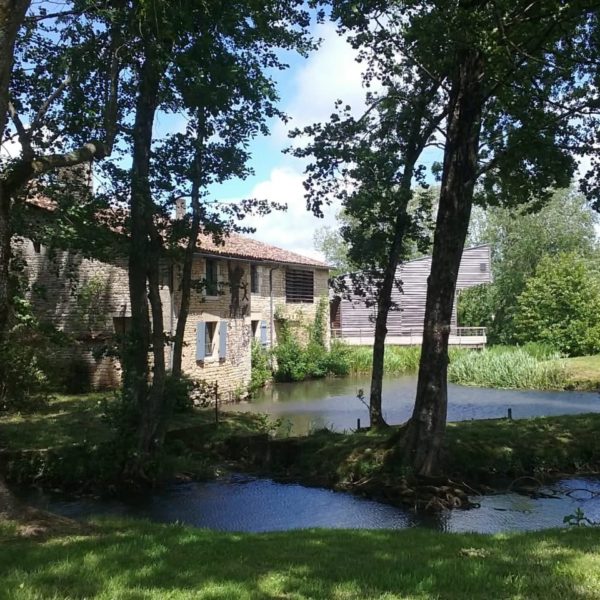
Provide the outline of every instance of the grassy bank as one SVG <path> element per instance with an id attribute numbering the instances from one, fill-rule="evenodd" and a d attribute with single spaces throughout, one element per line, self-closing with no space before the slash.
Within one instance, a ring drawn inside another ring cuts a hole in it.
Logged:
<path id="1" fill-rule="evenodd" d="M 224 599 L 247 600 L 276 598 L 305 599 L 469 599 L 509 598 L 589 600 L 600 597 L 600 531 L 586 528 L 494 536 L 470 534 L 446 534 L 420 529 L 397 531 L 360 531 L 310 530 L 262 534 L 234 534 L 205 531 L 174 525 L 155 525 L 143 521 L 99 521 L 93 533 L 76 536 L 58 536 L 39 541 L 14 537 L 7 525 L 0 549 L 0 577 L 3 583 L 0 597 L 15 600 L 89 598 L 101 600 L 128 599 Z"/>
<path id="2" fill-rule="evenodd" d="M 523 476 L 542 478 L 559 473 L 576 473 L 600 470 L 600 414 L 585 414 L 509 421 L 505 419 L 449 423 L 444 452 L 447 473 L 454 479 L 473 483 L 495 484 L 499 480 L 511 480 Z M 344 434 L 321 431 L 307 437 L 281 441 L 282 445 L 290 444 L 291 448 L 283 451 L 279 467 L 282 474 L 293 478 L 358 492 L 368 483 L 370 492 L 378 495 L 378 489 L 389 483 L 393 488 L 403 478 L 410 478 L 410 473 L 404 469 L 397 449 L 401 446 L 402 428 L 391 428 L 385 431 Z M 388 500 L 395 501 L 392 489 Z"/>
<path id="3" fill-rule="evenodd" d="M 0 417 L 0 472 L 11 481 L 18 483 L 37 483 L 69 489 L 102 486 L 113 482 L 119 475 L 118 441 L 106 412 L 114 398 L 111 394 L 87 394 L 78 396 L 58 396 L 51 400 L 45 409 L 29 414 L 5 414 Z M 248 413 L 221 413 L 216 428 L 214 409 L 204 409 L 174 415 L 169 430 L 192 428 L 205 445 L 192 450 L 177 440 L 168 443 L 158 470 L 158 477 L 168 477 L 177 472 L 185 472 L 198 477 L 211 477 L 219 461 L 218 448 L 223 441 L 235 435 L 269 431 L 271 424 L 265 416 Z"/>
<path id="4" fill-rule="evenodd" d="M 559 472 L 572 473 L 600 468 L 600 413 L 508 421 L 504 420 L 470 421 L 449 424 L 445 450 L 448 472 L 467 481 L 484 481 L 498 477 L 514 477 Z M 103 404 L 95 394 L 84 397 L 63 397 L 53 402 L 45 413 L 23 416 L 0 416 L 0 462 L 5 473 L 11 480 L 25 482 L 34 480 L 64 486 L 75 485 L 89 478 L 98 480 L 110 477 L 112 433 L 103 413 Z M 271 467 L 297 479 L 311 479 L 329 485 L 348 488 L 364 478 L 402 476 L 401 461 L 394 455 L 403 430 L 392 427 L 384 432 L 343 434 L 321 431 L 305 438 L 284 440 L 280 444 L 289 444 L 292 459 L 283 464 L 275 464 Z M 177 416 L 171 426 L 173 430 L 186 428 L 190 435 L 172 439 L 168 445 L 163 467 L 166 473 L 181 471 L 208 476 L 223 459 L 227 440 L 273 430 L 273 423 L 263 415 L 231 412 L 221 414 L 218 428 L 214 423 L 214 411 L 198 410 Z M 3 452 L 13 458 L 3 458 Z"/>
<path id="5" fill-rule="evenodd" d="M 600 390 L 600 355 L 575 358 L 563 358 L 548 348 L 535 344 L 529 344 L 521 347 L 498 346 L 477 350 L 450 348 L 450 361 L 448 376 L 450 382 L 462 385 L 506 389 L 575 390 Z M 386 348 L 384 369 L 385 375 L 415 375 L 418 371 L 421 348 L 414 346 L 390 346 Z M 347 352 L 350 372 L 354 374 L 369 373 L 372 367 L 372 347 L 349 347 Z"/>

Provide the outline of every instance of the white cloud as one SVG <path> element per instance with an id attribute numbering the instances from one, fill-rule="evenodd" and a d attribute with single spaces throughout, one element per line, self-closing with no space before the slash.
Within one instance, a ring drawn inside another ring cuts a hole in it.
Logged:
<path id="1" fill-rule="evenodd" d="M 291 122 L 286 125 L 280 124 L 275 128 L 275 135 L 280 139 L 287 136 L 288 130 L 328 119 L 334 109 L 334 102 L 340 98 L 345 104 L 349 104 L 358 115 L 364 107 L 366 90 L 362 85 L 363 66 L 355 61 L 357 53 L 348 43 L 345 38 L 338 35 L 334 24 L 329 22 L 315 26 L 314 36 L 323 40 L 318 50 L 309 56 L 305 64 L 297 72 L 293 80 L 290 101 L 284 105 L 284 110 L 291 118 Z"/>
<path id="2" fill-rule="evenodd" d="M 332 205 L 324 207 L 324 218 L 318 218 L 306 209 L 306 202 L 304 198 L 303 177 L 300 173 L 288 167 L 277 167 L 271 171 L 269 179 L 257 184 L 248 196 L 288 204 L 288 209 L 284 212 L 278 211 L 263 217 L 250 217 L 243 223 L 257 228 L 252 237 L 269 244 L 315 258 L 323 260 L 323 255 L 313 248 L 313 237 L 315 230 L 324 225 L 335 225 L 335 216 L 340 207 Z"/>

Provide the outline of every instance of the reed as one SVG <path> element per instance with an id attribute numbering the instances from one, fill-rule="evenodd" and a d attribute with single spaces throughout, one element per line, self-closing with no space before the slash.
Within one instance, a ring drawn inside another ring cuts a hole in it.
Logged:
<path id="1" fill-rule="evenodd" d="M 396 375 L 413 374 L 418 371 L 420 356 L 420 347 L 416 346 L 388 346 L 385 351 L 384 364 L 384 373 L 387 375 Z M 350 347 L 348 354 L 348 359 L 350 367 L 350 373 L 357 374 L 370 372 L 372 368 L 372 347 Z"/>
<path id="2" fill-rule="evenodd" d="M 543 352 L 539 349 L 497 347 L 478 351 L 461 353 L 451 360 L 448 371 L 448 378 L 451 382 L 463 385 L 509 389 L 536 389 L 540 390 L 563 389 L 568 385 L 569 379 L 567 366 L 558 353 Z"/>

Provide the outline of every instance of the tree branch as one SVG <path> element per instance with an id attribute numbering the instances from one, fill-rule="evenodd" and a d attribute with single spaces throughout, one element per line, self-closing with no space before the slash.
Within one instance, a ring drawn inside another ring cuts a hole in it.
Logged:
<path id="1" fill-rule="evenodd" d="M 16 130 L 18 139 L 22 147 L 23 153 L 25 160 L 31 160 L 34 156 L 34 152 L 31 143 L 30 137 L 23 124 L 12 102 L 8 102 L 8 107 L 10 115 Z"/>

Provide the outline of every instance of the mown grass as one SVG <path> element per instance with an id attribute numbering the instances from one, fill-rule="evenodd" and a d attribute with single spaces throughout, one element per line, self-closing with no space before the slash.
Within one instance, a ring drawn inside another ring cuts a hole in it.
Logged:
<path id="1" fill-rule="evenodd" d="M 585 356 L 565 359 L 564 361 L 567 372 L 570 385 L 573 389 L 594 390 L 600 390 L 600 355 L 595 355 L 591 356 Z"/>
<path id="2" fill-rule="evenodd" d="M 106 406 L 115 400 L 112 393 L 93 393 L 73 396 L 59 395 L 53 398 L 45 409 L 31 413 L 16 413 L 0 414 L 0 449 L 23 450 L 36 450 L 58 448 L 75 444 L 91 446 L 110 441 L 114 432 L 106 413 Z M 267 426 L 264 416 L 249 413 L 219 412 L 219 428 L 210 427 L 215 423 L 215 409 L 198 409 L 187 412 L 174 414 L 170 422 L 170 429 L 178 429 L 188 427 L 207 426 L 218 437 L 225 438 L 234 433 L 251 433 Z"/>
<path id="3" fill-rule="evenodd" d="M 99 600 L 134 599 L 225 599 L 246 600 L 284 598 L 295 599 L 338 599 L 487 600 L 492 598 L 589 600 L 600 597 L 600 531 L 588 528 L 505 535 L 447 534 L 421 529 L 395 531 L 349 530 L 309 530 L 260 534 L 219 533 L 174 525 L 160 525 L 139 521 L 98 520 L 95 532 L 89 535 L 53 537 L 40 542 L 13 537 L 0 544 L 0 597 L 13 600 L 95 598 Z"/>

